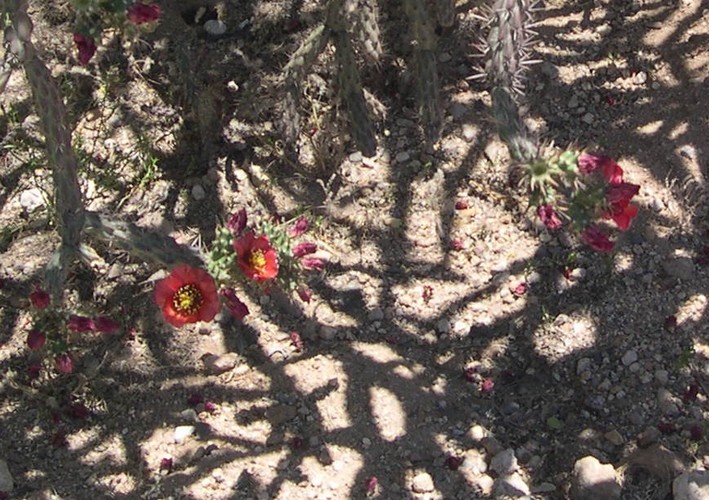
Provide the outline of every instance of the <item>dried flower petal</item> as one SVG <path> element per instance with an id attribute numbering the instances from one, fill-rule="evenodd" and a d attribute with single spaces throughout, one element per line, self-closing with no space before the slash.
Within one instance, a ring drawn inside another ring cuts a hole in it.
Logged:
<path id="1" fill-rule="evenodd" d="M 93 330 L 99 333 L 103 333 L 108 334 L 117 332 L 120 328 L 120 324 L 118 322 L 107 316 L 97 316 L 92 319 L 93 326 Z"/>
<path id="2" fill-rule="evenodd" d="M 494 388 L 494 381 L 490 378 L 485 378 L 481 383 L 480 387 L 480 391 L 485 394 L 488 394 L 492 392 Z"/>
<path id="3" fill-rule="evenodd" d="M 226 225 L 228 229 L 236 236 L 240 236 L 244 230 L 247 224 L 247 213 L 245 208 L 243 208 L 231 215 Z"/>
<path id="4" fill-rule="evenodd" d="M 138 25 L 155 21 L 160 17 L 161 11 L 160 6 L 156 4 L 151 4 L 133 3 L 127 10 L 127 18 L 132 23 Z"/>
<path id="5" fill-rule="evenodd" d="M 466 201 L 462 200 L 458 200 L 455 204 L 455 209 L 458 210 L 464 210 L 469 208 L 469 204 Z"/>
<path id="6" fill-rule="evenodd" d="M 291 345 L 298 351 L 302 350 L 304 345 L 303 341 L 299 333 L 295 331 L 291 331 L 293 332 L 290 332 L 289 337 L 291 341 Z"/>
<path id="7" fill-rule="evenodd" d="M 79 33 L 74 33 L 73 38 L 76 45 L 79 53 L 78 57 L 81 65 L 86 66 L 91 59 L 94 55 L 96 51 L 97 47 L 95 42 L 93 38 L 85 36 Z"/>
<path id="8" fill-rule="evenodd" d="M 322 259 L 314 257 L 305 257 L 301 259 L 301 263 L 305 268 L 320 271 L 324 269 L 325 265 L 324 261 Z"/>
<path id="9" fill-rule="evenodd" d="M 33 329 L 28 332 L 27 340 L 27 344 L 30 349 L 34 351 L 40 350 L 44 346 L 46 342 L 46 336 L 41 330 Z"/>
<path id="10" fill-rule="evenodd" d="M 87 332 L 94 331 L 94 325 L 93 320 L 87 317 L 76 315 L 71 315 L 67 322 L 67 327 L 70 331 L 75 332 Z"/>
<path id="11" fill-rule="evenodd" d="M 308 288 L 303 286 L 299 286 L 296 290 L 300 298 L 303 302 L 310 303 L 312 297 L 312 293 Z"/>
<path id="12" fill-rule="evenodd" d="M 552 206 L 548 204 L 542 204 L 537 209 L 537 214 L 544 225 L 550 230 L 554 230 L 558 229 L 562 226 L 562 222 L 558 214 Z"/>
<path id="13" fill-rule="evenodd" d="M 161 471 L 166 470 L 169 474 L 173 469 L 173 459 L 169 457 L 164 457 L 166 458 L 162 458 L 160 462 L 159 469 Z"/>
<path id="14" fill-rule="evenodd" d="M 51 300 L 49 294 L 41 288 L 35 288 L 33 292 L 31 292 L 29 298 L 32 306 L 39 310 L 43 310 L 49 306 Z"/>
<path id="15" fill-rule="evenodd" d="M 371 496 L 376 494 L 378 487 L 378 478 L 375 476 L 370 476 L 367 480 L 365 484 L 365 491 L 367 496 Z"/>
<path id="16" fill-rule="evenodd" d="M 517 296 L 521 296 L 525 294 L 528 290 L 528 285 L 526 282 L 522 282 L 517 285 L 511 290 L 514 295 Z"/>
<path id="17" fill-rule="evenodd" d="M 457 470 L 463 462 L 463 458 L 457 456 L 451 455 L 447 457 L 446 464 L 450 470 Z"/>
<path id="18" fill-rule="evenodd" d="M 301 242 L 294 247 L 293 252 L 293 256 L 296 258 L 300 258 L 313 253 L 317 252 L 317 244 L 312 242 Z"/>

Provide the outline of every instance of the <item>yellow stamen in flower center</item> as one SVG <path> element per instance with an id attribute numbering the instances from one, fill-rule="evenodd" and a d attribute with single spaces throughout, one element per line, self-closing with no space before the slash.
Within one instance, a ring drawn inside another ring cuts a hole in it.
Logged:
<path id="1" fill-rule="evenodd" d="M 263 250 L 257 249 L 259 250 L 254 250 L 250 252 L 248 259 L 249 265 L 258 272 L 262 272 L 266 265 L 266 259 Z"/>
<path id="2" fill-rule="evenodd" d="M 190 315 L 196 313 L 199 309 L 203 302 L 203 297 L 199 288 L 193 284 L 188 284 L 180 287 L 173 296 L 173 305 L 176 311 L 182 314 Z"/>

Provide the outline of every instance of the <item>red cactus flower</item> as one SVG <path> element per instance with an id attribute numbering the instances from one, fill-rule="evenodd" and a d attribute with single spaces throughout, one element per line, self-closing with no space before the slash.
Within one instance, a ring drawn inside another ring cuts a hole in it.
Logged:
<path id="1" fill-rule="evenodd" d="M 81 65 L 86 66 L 91 59 L 94 55 L 96 51 L 97 47 L 95 42 L 93 38 L 85 36 L 79 33 L 74 33 L 73 38 L 78 50 L 78 55 L 79 61 Z"/>
<path id="2" fill-rule="evenodd" d="M 300 258 L 306 255 L 314 253 L 317 251 L 317 244 L 312 242 L 302 242 L 297 244 L 293 250 L 293 256 L 296 258 Z"/>
<path id="3" fill-rule="evenodd" d="M 227 223 L 227 228 L 236 236 L 240 236 L 247 224 L 247 213 L 245 208 L 243 208 L 232 215 L 229 219 Z"/>
<path id="4" fill-rule="evenodd" d="M 312 293 L 307 287 L 303 286 L 299 286 L 296 290 L 300 298 L 303 302 L 310 303 L 312 297 Z"/>
<path id="5" fill-rule="evenodd" d="M 87 317 L 76 315 L 71 315 L 67 322 L 67 327 L 70 331 L 75 332 L 87 332 L 94 331 L 95 327 L 94 323 L 92 319 Z"/>
<path id="6" fill-rule="evenodd" d="M 233 288 L 226 288 L 220 292 L 231 315 L 236 319 L 241 320 L 249 314 L 249 310 L 246 304 L 241 301 L 237 296 Z"/>
<path id="7" fill-rule="evenodd" d="M 73 361 L 71 357 L 68 353 L 62 353 L 54 359 L 55 368 L 61 373 L 65 374 L 69 374 L 73 372 L 74 368 Z"/>
<path id="8" fill-rule="evenodd" d="M 171 271 L 170 275 L 157 283 L 155 288 L 154 297 L 156 304 L 161 308 L 163 315 L 167 322 L 174 326 L 179 327 L 185 324 L 200 321 L 211 321 L 219 310 L 219 299 L 215 283 L 212 277 L 204 270 L 186 265 L 181 265 L 176 267 Z"/>
<path id="9" fill-rule="evenodd" d="M 590 225 L 582 232 L 581 236 L 584 242 L 594 249 L 601 252 L 611 252 L 614 247 L 614 243 L 609 238 L 607 234 L 602 231 L 595 225 Z"/>
<path id="10" fill-rule="evenodd" d="M 33 329 L 28 332 L 27 340 L 27 344 L 30 349 L 34 351 L 41 349 L 45 345 L 46 341 L 46 335 L 38 329 Z"/>
<path id="11" fill-rule="evenodd" d="M 607 188 L 605 196 L 606 200 L 611 206 L 616 207 L 625 208 L 630 202 L 633 197 L 639 192 L 640 186 L 631 183 L 623 182 L 611 184 Z"/>
<path id="12" fill-rule="evenodd" d="M 237 256 L 237 262 L 241 270 L 248 278 L 259 282 L 263 282 L 277 277 L 279 267 L 277 254 L 275 249 L 271 246 L 268 238 L 264 235 L 256 237 L 253 232 L 247 232 L 241 237 L 235 240 L 233 245 Z"/>
<path id="13" fill-rule="evenodd" d="M 562 226 L 562 222 L 558 214 L 552 206 L 548 204 L 542 204 L 537 209 L 537 214 L 542 222 L 548 229 L 552 230 L 556 230 Z"/>
<path id="14" fill-rule="evenodd" d="M 29 298 L 32 306 L 39 310 L 43 310 L 49 306 L 51 300 L 49 294 L 41 288 L 37 287 L 30 294 Z"/>
<path id="15" fill-rule="evenodd" d="M 305 268 L 320 271 L 324 269 L 325 265 L 324 260 L 314 257 L 305 257 L 301 259 L 301 263 Z"/>
<path id="16" fill-rule="evenodd" d="M 93 326 L 93 330 L 97 332 L 102 333 L 108 334 L 116 332 L 120 329 L 120 325 L 118 322 L 107 316 L 99 316 L 92 319 Z"/>
<path id="17" fill-rule="evenodd" d="M 310 222 L 308 218 L 304 216 L 300 216 L 296 221 L 288 230 L 289 236 L 293 237 L 297 237 L 303 234 L 308 230 L 310 226 Z"/>
<path id="18" fill-rule="evenodd" d="M 160 17 L 161 11 L 159 5 L 153 4 L 148 5 L 140 3 L 135 3 L 129 7 L 127 11 L 127 19 L 134 24 L 138 25 L 155 21 Z"/>
<path id="19" fill-rule="evenodd" d="M 633 219 L 638 215 L 638 205 L 630 204 L 623 208 L 617 207 L 612 207 L 603 214 L 603 218 L 613 220 L 621 231 L 626 231 L 630 226 Z"/>

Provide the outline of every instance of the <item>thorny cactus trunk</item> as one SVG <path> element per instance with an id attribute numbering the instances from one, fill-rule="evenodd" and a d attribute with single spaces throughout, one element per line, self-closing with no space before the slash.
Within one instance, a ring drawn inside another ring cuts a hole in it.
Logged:
<path id="1" fill-rule="evenodd" d="M 487 58 L 486 75 L 491 85 L 493 112 L 501 138 L 505 141 L 513 158 L 519 162 L 530 163 L 538 157 L 538 144 L 521 118 L 517 98 L 522 95 L 524 87 L 524 73 L 529 65 L 535 61 L 530 60 L 527 51 L 531 42 L 532 34 L 531 30 L 534 0 L 497 0 L 487 19 L 490 29 L 485 50 Z"/>
<path id="2" fill-rule="evenodd" d="M 31 41 L 32 23 L 27 13 L 27 0 L 9 0 L 2 3 L 2 12 L 11 19 L 12 26 L 5 31 L 5 43 L 10 47 L 0 74 L 0 92 L 4 87 L 12 68 L 22 66 L 28 79 L 43 132 L 55 190 L 55 204 L 57 211 L 57 229 L 61 238 L 60 248 L 51 257 L 46 270 L 47 287 L 54 301 L 61 302 L 69 269 L 77 258 L 89 261 L 95 257 L 95 251 L 80 242 L 84 228 L 94 236 L 110 242 L 140 258 L 155 261 L 164 265 L 171 265 L 181 262 L 200 265 L 201 259 L 188 248 L 178 245 L 172 238 L 142 231 L 134 226 L 85 210 L 77 173 L 77 160 L 72 147 L 70 130 L 64 105 L 57 86 L 45 64 L 39 59 Z"/>

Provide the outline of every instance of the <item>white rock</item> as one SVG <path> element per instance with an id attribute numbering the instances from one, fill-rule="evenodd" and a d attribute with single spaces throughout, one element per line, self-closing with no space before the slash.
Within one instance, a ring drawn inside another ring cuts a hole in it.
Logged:
<path id="1" fill-rule="evenodd" d="M 501 475 L 510 474 L 516 471 L 518 467 L 517 460 L 515 456 L 514 449 L 509 448 L 500 452 L 493 457 L 490 463 L 490 469 L 495 472 Z"/>
<path id="2" fill-rule="evenodd" d="M 578 500 L 583 500 L 612 499 L 620 498 L 621 488 L 614 467 L 610 464 L 601 464 L 594 456 L 587 456 L 575 462 L 571 490 L 571 498 Z"/>
<path id="3" fill-rule="evenodd" d="M 694 470 L 682 474 L 675 479 L 673 483 L 673 500 L 704 500 L 709 499 L 709 471 L 703 470 Z"/>
<path id="4" fill-rule="evenodd" d="M 233 369 L 239 361 L 239 355 L 236 353 L 227 353 L 220 356 L 212 355 L 206 356 L 203 361 L 204 364 L 207 371 L 213 374 L 221 374 Z"/>
<path id="5" fill-rule="evenodd" d="M 419 472 L 413 479 L 412 484 L 412 488 L 414 492 L 419 493 L 428 493 L 434 491 L 434 485 L 432 477 L 426 472 Z"/>
<path id="6" fill-rule="evenodd" d="M 173 436 L 175 443 L 180 444 L 184 442 L 187 438 L 194 434 L 195 430 L 195 426 L 189 425 L 181 426 L 176 427 L 175 431 Z"/>
<path id="7" fill-rule="evenodd" d="M 475 442 L 481 442 L 488 434 L 486 430 L 480 425 L 476 424 L 476 425 L 472 426 L 468 432 L 470 438 Z"/>
<path id="8" fill-rule="evenodd" d="M 485 455 L 476 449 L 471 449 L 466 451 L 459 469 L 464 476 L 470 475 L 473 476 L 477 476 L 486 472 L 488 467 L 485 459 Z"/>
<path id="9" fill-rule="evenodd" d="M 514 473 L 512 474 L 506 474 L 499 477 L 494 484 L 494 496 L 499 497 L 519 497 L 527 495 L 530 495 L 530 488 L 518 473 Z"/>
<path id="10" fill-rule="evenodd" d="M 14 481 L 9 469 L 5 460 L 0 459 L 0 492 L 10 493 L 14 488 Z"/>
<path id="11" fill-rule="evenodd" d="M 20 196 L 20 204 L 25 211 L 31 212 L 43 206 L 45 203 L 42 191 L 38 188 L 32 188 L 22 192 Z"/>

